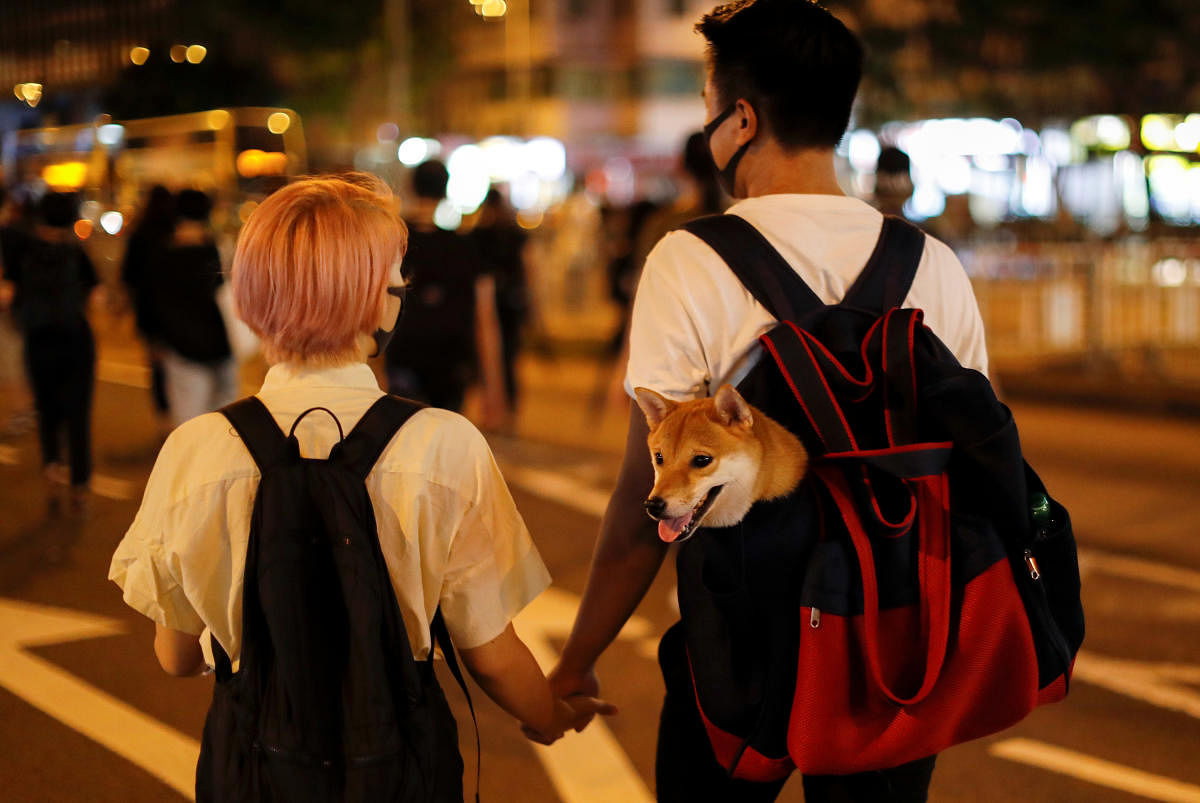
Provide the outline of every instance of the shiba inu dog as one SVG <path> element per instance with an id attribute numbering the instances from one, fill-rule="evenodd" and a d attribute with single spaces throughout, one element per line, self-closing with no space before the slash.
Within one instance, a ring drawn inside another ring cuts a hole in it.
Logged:
<path id="1" fill-rule="evenodd" d="M 635 388 L 636 399 L 649 425 L 648 447 L 654 465 L 655 483 L 645 506 L 647 513 L 658 522 L 658 534 L 664 542 L 681 542 L 694 534 L 701 525 L 728 526 L 740 522 L 755 501 L 773 499 L 790 493 L 804 476 L 808 462 L 807 452 L 797 438 L 782 426 L 748 404 L 732 386 L 725 383 L 713 397 L 678 403 L 646 388 Z"/>

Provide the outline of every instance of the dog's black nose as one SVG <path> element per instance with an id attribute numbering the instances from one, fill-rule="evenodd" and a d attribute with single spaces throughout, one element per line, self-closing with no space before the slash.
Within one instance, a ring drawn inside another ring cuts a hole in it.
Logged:
<path id="1" fill-rule="evenodd" d="M 645 500 L 644 507 L 647 513 L 654 518 L 661 519 L 666 510 L 667 504 L 666 500 L 660 497 L 652 497 Z"/>

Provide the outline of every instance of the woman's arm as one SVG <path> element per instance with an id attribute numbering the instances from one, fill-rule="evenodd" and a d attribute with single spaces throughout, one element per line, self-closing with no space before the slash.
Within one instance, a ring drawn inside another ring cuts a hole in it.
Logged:
<path id="1" fill-rule="evenodd" d="M 205 667 L 202 650 L 198 636 L 175 630 L 156 623 L 154 650 L 160 664 L 166 673 L 179 677 L 184 677 L 199 674 Z"/>
<path id="2" fill-rule="evenodd" d="M 581 729 L 595 713 L 609 715 L 617 713 L 615 707 L 600 700 L 581 696 L 572 697 L 569 702 L 554 697 L 547 681 L 529 650 L 509 624 L 501 635 L 487 643 L 474 648 L 460 650 L 463 661 L 473 677 L 493 701 L 541 737 L 538 741 L 553 742 L 569 728 Z"/>

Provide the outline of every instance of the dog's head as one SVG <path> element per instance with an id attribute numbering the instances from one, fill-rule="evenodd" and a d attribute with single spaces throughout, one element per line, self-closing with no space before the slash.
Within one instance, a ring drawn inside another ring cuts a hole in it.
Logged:
<path id="1" fill-rule="evenodd" d="M 755 412 L 731 385 L 723 385 L 714 397 L 685 402 L 674 402 L 647 388 L 635 388 L 637 401 L 645 416 L 650 430 L 648 444 L 655 475 L 655 484 L 645 505 L 648 514 L 658 521 L 659 537 L 666 542 L 684 541 L 695 533 L 703 523 L 712 526 L 728 526 L 740 522 L 754 501 L 755 480 L 761 465 L 763 450 L 753 430 Z"/>

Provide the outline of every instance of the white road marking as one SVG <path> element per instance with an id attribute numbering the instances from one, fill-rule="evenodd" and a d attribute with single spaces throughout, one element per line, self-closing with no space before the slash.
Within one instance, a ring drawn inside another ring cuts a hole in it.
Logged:
<path id="1" fill-rule="evenodd" d="M 126 629 L 116 620 L 59 608 L 52 608 L 9 599 L 0 599 L 0 685 L 57 720 L 145 770 L 190 800 L 194 794 L 195 769 L 199 753 L 199 743 L 101 690 L 95 688 L 57 666 L 25 651 L 28 647 L 120 634 Z"/>
<path id="2" fill-rule="evenodd" d="M 652 803 L 653 797 L 607 725 L 598 716 L 582 733 L 569 733 L 551 747 L 533 744 L 536 753 L 563 803 Z M 578 596 L 550 587 L 516 617 L 514 625 L 543 670 L 547 672 L 554 666 L 558 657 L 550 641 L 552 637 L 564 638 L 569 634 L 579 603 Z M 634 615 L 617 637 L 644 641 L 652 632 L 651 623 Z"/>
<path id="3" fill-rule="evenodd" d="M 107 498 L 120 501 L 129 500 L 137 498 L 140 492 L 141 484 L 104 475 L 94 474 L 90 480 L 89 487 L 94 494 Z"/>
<path id="4" fill-rule="evenodd" d="M 101 474 L 93 474 L 89 482 L 89 489 L 95 494 L 102 497 L 119 501 L 131 500 L 137 498 L 141 491 L 141 483 L 121 479 Z M 0 444 L 0 465 L 16 466 L 20 464 L 19 451 L 14 447 Z"/>
<path id="5" fill-rule="evenodd" d="M 1082 753 L 1027 739 L 1010 739 L 993 744 L 988 750 L 991 754 L 1005 759 L 1038 767 L 1141 797 L 1171 803 L 1200 803 L 1200 787 L 1093 757 Z"/>
<path id="6" fill-rule="evenodd" d="M 502 468 L 502 472 L 507 482 L 537 496 L 554 501 L 583 513 L 597 517 L 602 517 L 607 507 L 610 494 L 560 472 L 532 468 L 506 463 Z"/>
<path id="7" fill-rule="evenodd" d="M 1089 549 L 1080 551 L 1080 558 L 1089 570 L 1097 570 L 1109 575 L 1193 591 L 1200 592 L 1200 571 L 1159 563 L 1141 558 L 1129 557 L 1097 550 Z"/>
<path id="8" fill-rule="evenodd" d="M 1183 684 L 1200 682 L 1200 666 L 1194 665 L 1146 662 L 1101 656 L 1087 651 L 1080 651 L 1076 658 L 1073 674 L 1073 680 L 1080 680 L 1158 707 L 1200 719 L 1200 693 Z"/>
<path id="9" fill-rule="evenodd" d="M 145 365 L 105 360 L 100 360 L 97 365 L 97 381 L 145 389 L 150 387 L 150 369 Z"/>

